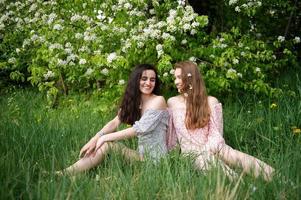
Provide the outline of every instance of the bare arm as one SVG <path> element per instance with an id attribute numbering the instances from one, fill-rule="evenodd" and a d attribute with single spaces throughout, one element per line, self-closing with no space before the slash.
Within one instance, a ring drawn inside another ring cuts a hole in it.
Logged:
<path id="1" fill-rule="evenodd" d="M 115 131 L 120 124 L 122 122 L 120 121 L 118 116 L 116 116 L 113 120 L 109 121 L 101 130 L 96 133 L 94 137 L 93 137 L 84 145 L 80 151 L 80 157 L 86 156 L 85 157 L 90 155 L 94 150 L 96 146 L 97 141 L 99 138 L 101 134 L 106 134 Z"/>
<path id="2" fill-rule="evenodd" d="M 108 134 L 101 136 L 98 140 L 96 145 L 95 152 L 106 142 L 116 141 L 125 139 L 133 137 L 137 135 L 137 134 L 133 128 L 132 127 L 123 130 Z"/>
<path id="3" fill-rule="evenodd" d="M 94 137 L 96 137 L 98 139 L 100 134 L 106 134 L 111 133 L 115 131 L 116 131 L 117 127 L 121 124 L 121 121 L 119 119 L 118 114 L 114 119 L 110 121 L 99 131 L 98 131 Z"/>

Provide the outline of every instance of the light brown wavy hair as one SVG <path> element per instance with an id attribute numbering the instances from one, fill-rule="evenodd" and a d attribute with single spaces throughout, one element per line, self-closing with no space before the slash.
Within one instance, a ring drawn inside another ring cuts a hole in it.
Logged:
<path id="1" fill-rule="evenodd" d="M 180 68 L 182 73 L 181 78 L 183 83 L 183 87 L 181 92 L 186 100 L 186 109 L 185 124 L 187 129 L 192 129 L 202 128 L 208 124 L 210 116 L 210 110 L 208 102 L 208 98 L 204 81 L 199 70 L 197 65 L 190 61 L 183 61 L 175 64 L 175 69 Z"/>

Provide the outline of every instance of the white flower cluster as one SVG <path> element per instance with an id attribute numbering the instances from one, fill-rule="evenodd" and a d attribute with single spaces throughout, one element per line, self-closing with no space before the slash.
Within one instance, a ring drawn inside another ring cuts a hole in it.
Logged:
<path id="1" fill-rule="evenodd" d="M 92 41 L 96 39 L 96 34 L 92 32 L 94 30 L 89 28 L 84 32 L 83 36 L 85 41 Z"/>
<path id="2" fill-rule="evenodd" d="M 107 68 L 105 68 L 101 70 L 101 74 L 106 75 L 108 75 L 109 71 Z"/>
<path id="3" fill-rule="evenodd" d="M 285 37 L 283 36 L 278 36 L 277 40 L 280 42 L 284 42 L 285 41 Z"/>
<path id="4" fill-rule="evenodd" d="M 58 59 L 57 62 L 58 66 L 63 66 L 67 65 L 67 61 L 66 60 Z"/>
<path id="5" fill-rule="evenodd" d="M 108 63 L 112 63 L 113 61 L 117 59 L 117 55 L 114 51 L 113 53 L 110 53 L 107 57 L 107 61 Z"/>
<path id="6" fill-rule="evenodd" d="M 124 85 L 125 83 L 126 82 L 122 79 L 120 80 L 119 80 L 118 84 L 120 85 Z"/>
<path id="7" fill-rule="evenodd" d="M 92 68 L 88 68 L 86 72 L 85 73 L 86 76 L 90 76 L 94 71 Z"/>
<path id="8" fill-rule="evenodd" d="M 159 21 L 157 17 L 154 16 L 146 20 L 146 22 L 139 22 L 138 26 L 136 30 L 130 30 L 130 37 L 124 40 L 123 45 L 122 51 L 126 53 L 128 48 L 132 47 L 132 44 L 136 44 L 138 48 L 144 47 L 146 42 L 150 40 L 151 41 L 167 40 L 174 41 L 176 40 L 175 35 L 179 34 L 188 33 L 192 35 L 196 34 L 200 24 L 196 19 L 197 15 L 193 10 L 194 9 L 190 6 L 183 7 L 179 6 L 175 9 L 171 9 L 168 14 L 166 20 Z M 159 57 L 164 53 L 162 47 L 161 49 L 159 44 L 156 49 Z M 208 23 L 208 19 L 204 16 L 204 24 Z M 150 11 L 151 14 L 155 14 L 155 12 L 152 8 Z M 183 45 L 187 43 L 187 41 L 183 41 Z"/>
<path id="9" fill-rule="evenodd" d="M 82 65 L 83 65 L 87 63 L 86 59 L 81 58 L 79 61 L 79 64 Z"/>
<path id="10" fill-rule="evenodd" d="M 164 53 L 163 46 L 164 45 L 159 44 L 157 45 L 156 46 L 156 50 L 158 55 L 157 55 L 159 59 Z"/>
<path id="11" fill-rule="evenodd" d="M 297 36 L 293 39 L 294 43 L 298 44 L 296 43 L 300 43 L 300 37 L 297 37 Z"/>
<path id="12" fill-rule="evenodd" d="M 59 30 L 57 31 L 63 30 L 63 29 L 62 25 L 58 24 L 55 24 L 53 27 L 54 30 Z"/>
<path id="13" fill-rule="evenodd" d="M 221 37 L 222 38 L 218 37 L 213 41 L 213 48 L 221 48 L 222 49 L 228 47 L 227 43 L 226 45 L 225 43 L 225 39 Z"/>
<path id="14" fill-rule="evenodd" d="M 82 17 L 78 14 L 74 14 L 70 19 L 71 22 L 76 22 L 82 19 Z"/>
<path id="15" fill-rule="evenodd" d="M 239 2 L 238 0 L 229 0 L 229 5 L 231 6 L 235 6 L 235 11 L 237 12 L 241 12 L 241 10 L 245 10 L 254 9 L 258 8 L 262 6 L 262 2 L 258 0 L 248 0 L 244 3 L 240 5 L 239 4 L 238 6 Z"/>
<path id="16" fill-rule="evenodd" d="M 8 59 L 8 63 L 13 64 L 15 64 L 17 60 L 16 59 L 15 57 L 12 57 Z"/>
<path id="17" fill-rule="evenodd" d="M 58 16 L 54 13 L 52 13 L 48 16 L 47 23 L 48 24 L 50 24 L 54 22 L 54 21 L 57 17 Z"/>
<path id="18" fill-rule="evenodd" d="M 52 51 L 56 49 L 60 50 L 58 49 L 64 49 L 62 45 L 58 43 L 53 43 L 55 44 L 50 44 L 48 48 L 49 48 L 50 51 Z"/>
<path id="19" fill-rule="evenodd" d="M 47 80 L 50 78 L 54 77 L 55 75 L 55 73 L 49 70 L 48 70 L 46 74 L 43 75 L 46 81 Z"/>

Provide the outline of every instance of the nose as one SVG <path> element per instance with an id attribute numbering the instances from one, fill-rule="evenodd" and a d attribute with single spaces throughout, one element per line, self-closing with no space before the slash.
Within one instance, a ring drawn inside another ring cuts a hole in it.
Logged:
<path id="1" fill-rule="evenodd" d="M 145 82 L 145 84 L 150 85 L 150 79 L 147 79 Z"/>
<path id="2" fill-rule="evenodd" d="M 179 82 L 180 81 L 176 78 L 174 81 L 174 82 L 176 86 Z"/>

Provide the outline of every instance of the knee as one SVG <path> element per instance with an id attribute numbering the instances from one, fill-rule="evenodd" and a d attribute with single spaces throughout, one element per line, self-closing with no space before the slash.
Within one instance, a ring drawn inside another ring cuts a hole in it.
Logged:
<path id="1" fill-rule="evenodd" d="M 111 149 L 114 145 L 114 143 L 112 142 L 105 142 L 98 150 L 98 152 L 106 152 Z"/>

